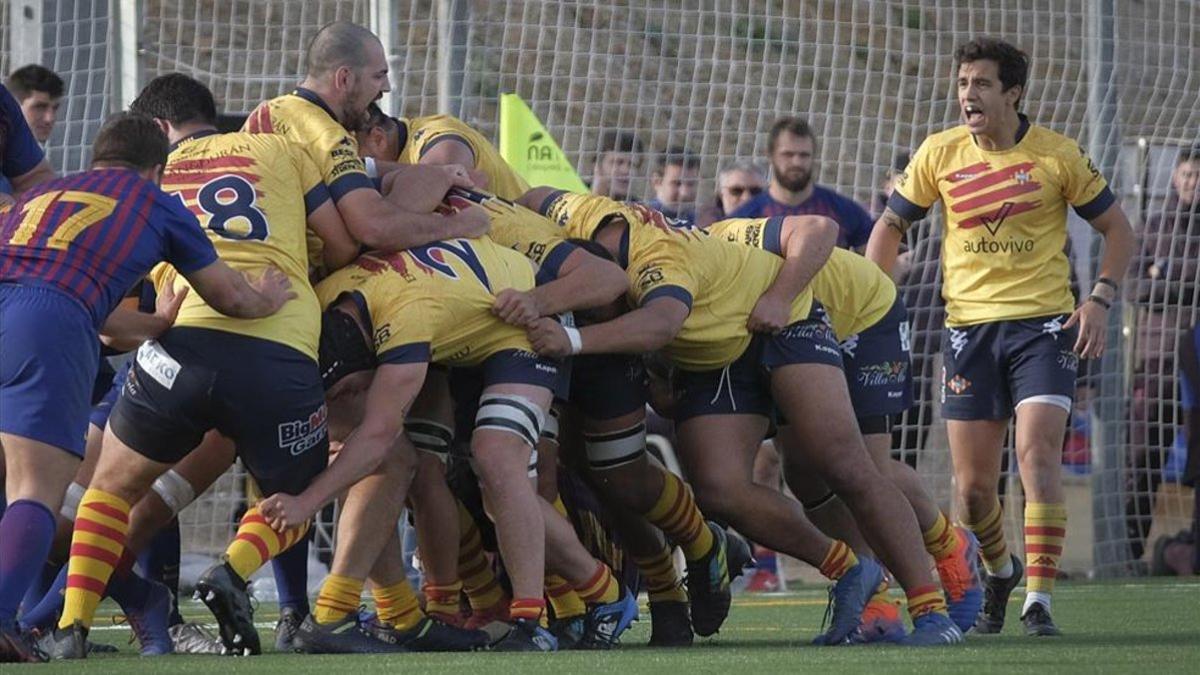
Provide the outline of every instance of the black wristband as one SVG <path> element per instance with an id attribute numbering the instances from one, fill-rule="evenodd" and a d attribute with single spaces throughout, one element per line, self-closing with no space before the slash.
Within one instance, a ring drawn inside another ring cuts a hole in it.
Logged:
<path id="1" fill-rule="evenodd" d="M 1093 294 L 1088 297 L 1088 301 L 1098 304 L 1107 310 L 1111 308 L 1111 303 L 1107 300 L 1099 296 Z"/>
<path id="2" fill-rule="evenodd" d="M 1096 284 L 1103 284 L 1109 286 L 1115 292 L 1119 290 L 1117 283 L 1110 279 L 1106 277 L 1100 277 L 1096 279 Z"/>

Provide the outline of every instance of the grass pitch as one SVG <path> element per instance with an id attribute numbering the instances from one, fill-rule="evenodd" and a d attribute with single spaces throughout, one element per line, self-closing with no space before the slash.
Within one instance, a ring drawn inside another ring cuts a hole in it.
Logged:
<path id="1" fill-rule="evenodd" d="M 140 659 L 125 627 L 112 626 L 110 605 L 103 606 L 91 638 L 120 646 L 121 653 L 74 663 L 0 667 L 6 671 L 29 667 L 30 672 L 153 673 L 323 673 L 405 672 L 548 673 L 606 672 L 615 674 L 712 673 L 747 675 L 753 672 L 869 673 L 934 672 L 982 674 L 1137 672 L 1145 674 L 1200 672 L 1200 582 L 1140 581 L 1136 583 L 1060 583 L 1054 601 L 1054 617 L 1066 635 L 1060 638 L 1027 638 L 1019 631 L 1020 591 L 1016 591 L 1003 636 L 968 636 L 967 644 L 951 648 L 913 649 L 885 646 L 829 648 L 809 646 L 809 640 L 819 631 L 826 598 L 824 590 L 812 587 L 789 594 L 736 596 L 729 620 L 717 637 L 698 641 L 691 649 L 649 649 L 645 645 L 649 635 L 648 617 L 625 634 L 622 648 L 613 652 L 565 652 L 551 655 L 469 654 L 425 654 L 322 656 L 270 653 L 250 658 L 179 656 Z M 257 615 L 265 647 L 273 642 L 274 607 L 261 607 Z M 212 621 L 203 606 L 189 601 L 184 612 L 191 619 Z"/>

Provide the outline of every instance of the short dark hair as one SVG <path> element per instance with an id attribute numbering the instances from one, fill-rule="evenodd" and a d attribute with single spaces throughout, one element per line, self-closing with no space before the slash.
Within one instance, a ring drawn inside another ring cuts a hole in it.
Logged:
<path id="1" fill-rule="evenodd" d="M 392 125 L 397 123 L 395 119 L 384 112 L 377 103 L 373 102 L 368 106 L 367 113 L 367 120 L 360 131 L 365 132 L 377 127 L 389 132 Z"/>
<path id="2" fill-rule="evenodd" d="M 1200 141 L 1190 146 L 1185 146 L 1181 148 L 1177 156 L 1176 162 L 1176 166 L 1188 162 L 1200 162 Z"/>
<path id="3" fill-rule="evenodd" d="M 808 138 L 812 140 L 815 147 L 816 141 L 816 137 L 811 127 L 805 119 L 793 116 L 787 116 L 776 120 L 769 131 L 768 144 L 768 154 L 773 153 L 779 136 L 785 131 L 802 138 Z"/>
<path id="4" fill-rule="evenodd" d="M 7 79 L 6 85 L 18 101 L 23 101 L 35 92 L 43 92 L 53 99 L 61 98 L 64 92 L 64 82 L 56 73 L 40 65 L 30 64 L 13 71 Z"/>
<path id="5" fill-rule="evenodd" d="M 131 111 L 153 118 L 162 119 L 177 127 L 183 124 L 196 122 L 215 125 L 217 120 L 217 111 L 215 101 L 211 92 L 204 84 L 193 78 L 181 73 L 172 73 L 157 77 L 147 84 L 130 106 Z"/>
<path id="6" fill-rule="evenodd" d="M 672 147 L 657 157 L 654 172 L 660 175 L 664 172 L 667 166 L 678 166 L 686 170 L 698 170 L 700 167 L 700 158 L 681 147 Z"/>
<path id="7" fill-rule="evenodd" d="M 1022 98 L 1027 87 L 1029 68 L 1029 58 L 1025 53 L 1010 43 L 996 38 L 980 37 L 959 46 L 954 53 L 954 71 L 956 75 L 963 64 L 981 60 L 990 60 L 997 64 L 1003 92 L 1017 85 L 1022 88 Z M 1019 106 L 1020 98 L 1013 105 Z"/>
<path id="8" fill-rule="evenodd" d="M 310 44 L 306 53 L 306 61 L 307 75 L 316 77 L 332 72 L 342 67 L 357 69 L 365 67 L 368 62 L 367 44 L 372 40 L 378 41 L 378 37 L 367 28 L 350 22 L 336 22 L 327 25 L 320 29 Z"/>
<path id="9" fill-rule="evenodd" d="M 137 170 L 143 170 L 166 164 L 170 149 L 167 136 L 152 118 L 133 112 L 119 112 L 107 118 L 101 127 L 93 144 L 92 163 L 114 163 L 123 164 Z"/>
<path id="10" fill-rule="evenodd" d="M 632 132 L 609 129 L 602 132 L 597 152 L 597 160 L 602 155 L 608 152 L 616 152 L 640 154 L 643 148 L 640 139 Z"/>

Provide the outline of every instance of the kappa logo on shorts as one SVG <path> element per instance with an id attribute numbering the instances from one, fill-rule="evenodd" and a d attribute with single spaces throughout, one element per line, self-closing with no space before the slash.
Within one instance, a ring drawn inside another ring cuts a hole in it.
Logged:
<path id="1" fill-rule="evenodd" d="M 299 455 L 317 445 L 327 436 L 327 407 L 323 402 L 319 409 L 303 419 L 278 424 L 278 439 L 280 448 L 289 450 L 293 456 Z"/>
<path id="2" fill-rule="evenodd" d="M 969 341 L 969 336 L 966 330 L 962 330 L 953 328 L 949 328 L 951 347 L 956 358 L 960 357 L 961 352 L 967 345 Z"/>
<path id="3" fill-rule="evenodd" d="M 1047 334 L 1054 335 L 1057 341 L 1058 336 L 1064 329 L 1063 324 L 1064 318 L 1060 316 L 1061 317 L 1054 317 L 1042 324 L 1042 333 Z"/>
<path id="4" fill-rule="evenodd" d="M 946 387 L 956 395 L 961 395 L 970 388 L 971 382 L 960 375 L 956 375 L 946 382 Z"/>

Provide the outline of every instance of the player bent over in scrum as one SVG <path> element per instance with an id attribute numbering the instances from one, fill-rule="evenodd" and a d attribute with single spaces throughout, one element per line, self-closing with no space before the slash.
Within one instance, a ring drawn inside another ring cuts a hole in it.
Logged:
<path id="1" fill-rule="evenodd" d="M 355 254 L 356 245 L 346 232 L 317 169 L 301 148 L 277 136 L 217 133 L 212 94 L 200 83 L 179 74 L 152 80 L 133 106 L 151 111 L 174 144 L 163 181 L 202 222 L 220 257 L 234 267 L 252 272 L 273 265 L 282 271 L 292 290 L 276 292 L 277 313 L 261 320 L 224 317 L 194 294 L 186 298 L 173 327 L 158 340 L 140 346 L 132 371 L 111 415 L 97 468 L 76 515 L 64 611 L 48 647 L 55 658 L 83 658 L 83 640 L 105 586 L 123 554 L 131 507 L 149 491 L 154 481 L 198 445 L 206 432 L 215 428 L 235 442 L 239 455 L 264 493 L 299 492 L 325 465 L 328 446 L 325 403 L 316 362 L 320 309 L 308 278 L 307 228 L 343 263 Z M 226 650 L 249 655 L 261 651 L 246 590 L 248 575 L 307 534 L 306 522 L 276 537 L 253 505 L 246 513 L 223 561 L 202 574 L 196 589 L 217 619 Z M 158 287 L 180 282 L 174 271 L 161 265 L 152 277 Z"/>
<path id="2" fill-rule="evenodd" d="M 966 528 L 953 528 L 927 492 L 912 467 L 891 458 L 890 416 L 909 408 L 912 402 L 907 312 L 892 280 L 875 265 L 859 255 L 839 248 L 832 251 L 829 259 L 810 283 L 813 294 L 826 310 L 842 351 L 846 382 L 864 443 L 880 472 L 892 480 L 910 502 L 921 528 L 927 552 L 933 557 L 949 603 L 949 614 L 963 633 L 971 629 L 984 599 L 977 568 L 978 542 Z M 862 538 L 847 510 L 816 473 L 794 452 L 785 470 L 790 485 L 813 520 L 832 536 L 839 536 L 859 547 Z M 730 219 L 710 225 L 709 234 L 786 257 L 784 267 L 798 264 L 803 249 L 794 238 L 812 225 L 807 216 L 785 219 Z M 864 611 L 862 637 L 868 641 L 901 639 L 905 634 L 894 604 L 887 599 L 886 587 L 882 587 Z M 803 289 L 780 287 L 784 298 Z"/>
<path id="3" fill-rule="evenodd" d="M 406 489 L 414 451 L 403 432 L 404 417 L 422 385 L 429 363 L 482 368 L 484 385 L 471 448 L 514 591 L 510 612 L 516 628 L 496 648 L 503 650 L 553 650 L 556 641 L 537 623 L 544 611 L 541 580 L 547 567 L 570 581 L 590 605 L 589 618 L 594 641 L 614 643 L 636 615 L 636 601 L 614 579 L 610 570 L 587 554 L 567 522 L 537 496 L 528 477 L 532 449 L 537 443 L 559 374 L 557 363 L 534 356 L 521 329 L 502 323 L 492 311 L 506 289 L 524 292 L 534 289 L 534 266 L 519 254 L 484 238 L 475 241 L 451 240 L 385 256 L 364 255 L 357 263 L 323 281 L 317 289 L 328 308 L 323 321 L 322 362 L 330 399 L 338 409 L 362 400 L 362 419 L 329 469 L 298 497 L 278 496 L 263 503 L 269 519 L 280 529 L 308 517 L 347 486 L 358 482 L 350 493 L 379 499 L 344 525 L 332 575 L 323 586 L 316 610 L 297 634 L 297 645 L 311 651 L 383 651 L 379 641 L 344 627 L 352 623 L 365 577 L 391 533 Z"/>
<path id="4" fill-rule="evenodd" d="M 789 451 L 803 453 L 850 505 L 873 546 L 904 585 L 915 611 L 926 610 L 915 633 L 937 632 L 945 642 L 961 641 L 961 634 L 945 614 L 945 602 L 930 575 L 920 543 L 918 526 L 901 493 L 875 470 L 859 435 L 842 372 L 840 353 L 819 305 L 806 290 L 790 301 L 781 295 L 766 298 L 782 307 L 782 312 L 761 314 L 764 293 L 782 273 L 810 279 L 826 260 L 834 241 L 785 271 L 777 257 L 695 232 L 673 228 L 650 213 L 593 196 L 552 193 L 544 198 L 542 211 L 578 237 L 595 239 L 627 270 L 631 283 L 630 299 L 640 307 L 604 323 L 587 326 L 574 335 L 542 320 L 530 333 L 538 352 L 550 354 L 663 351 L 680 370 L 682 390 L 676 416 L 679 437 L 704 510 L 724 518 L 747 536 L 817 565 L 837 582 L 834 625 L 822 641 L 840 645 L 857 629 L 863 605 L 882 579 L 882 570 L 871 559 L 858 560 L 843 542 L 831 542 L 812 527 L 796 502 L 750 482 L 750 459 L 764 435 L 772 397 L 789 419 L 793 438 Z M 752 315 L 785 324 L 778 335 L 753 337 L 747 327 Z"/>

